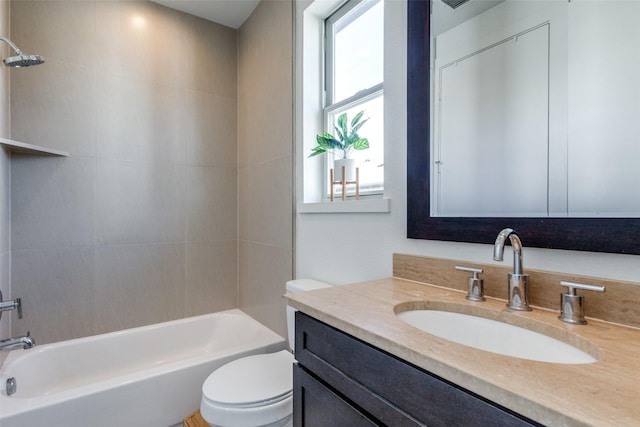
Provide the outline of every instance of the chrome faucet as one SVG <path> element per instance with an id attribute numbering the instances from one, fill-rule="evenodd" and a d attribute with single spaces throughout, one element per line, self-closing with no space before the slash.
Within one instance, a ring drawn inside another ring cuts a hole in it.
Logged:
<path id="1" fill-rule="evenodd" d="M 498 235 L 495 241 L 493 259 L 496 261 L 503 261 L 504 246 L 508 237 L 513 248 L 514 256 L 514 271 L 508 274 L 508 300 L 507 307 L 512 310 L 525 311 L 530 311 L 531 309 L 528 303 L 529 296 L 528 279 L 528 275 L 523 273 L 522 248 L 522 244 L 519 237 L 513 229 L 505 228 Z"/>
<path id="2" fill-rule="evenodd" d="M 29 349 L 35 346 L 35 340 L 30 336 L 30 332 L 27 332 L 27 334 L 23 336 L 16 337 L 2 340 L 0 340 L 0 350 L 4 350 L 9 351 L 21 347 L 24 349 Z"/>

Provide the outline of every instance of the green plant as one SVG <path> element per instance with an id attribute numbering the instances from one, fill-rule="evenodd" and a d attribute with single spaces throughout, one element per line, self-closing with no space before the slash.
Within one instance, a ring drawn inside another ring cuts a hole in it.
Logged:
<path id="1" fill-rule="evenodd" d="M 349 130 L 347 114 L 343 113 L 338 117 L 336 126 L 334 126 L 337 136 L 332 135 L 325 131 L 321 135 L 317 135 L 316 140 L 318 145 L 312 149 L 311 157 L 328 152 L 333 153 L 336 159 L 347 159 L 353 150 L 361 150 L 369 148 L 369 143 L 366 138 L 362 138 L 358 135 L 358 131 L 370 118 L 362 119 L 364 111 L 360 111 L 351 121 L 350 125 L 351 129 Z"/>

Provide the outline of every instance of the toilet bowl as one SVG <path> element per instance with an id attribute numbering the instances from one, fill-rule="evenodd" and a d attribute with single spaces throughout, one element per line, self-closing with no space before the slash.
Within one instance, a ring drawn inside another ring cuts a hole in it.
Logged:
<path id="1" fill-rule="evenodd" d="M 276 353 L 249 356 L 232 361 L 213 372 L 204 383 L 201 410 L 202 417 L 213 426 L 233 427 L 246 426 L 284 426 L 291 417 L 292 409 L 292 371 L 291 366 L 294 360 L 293 356 L 287 349 Z"/>
<path id="2" fill-rule="evenodd" d="M 292 425 L 293 399 L 293 367 L 294 357 L 289 350 L 282 350 L 278 352 L 249 356 L 235 360 L 215 370 L 203 383 L 200 412 L 205 421 L 215 427 L 271 427 Z M 287 281 L 286 287 L 287 293 L 293 293 L 329 287 L 332 285 L 309 279 Z M 294 345 L 294 325 L 295 309 L 287 305 L 287 321 L 289 344 L 292 349 Z"/>

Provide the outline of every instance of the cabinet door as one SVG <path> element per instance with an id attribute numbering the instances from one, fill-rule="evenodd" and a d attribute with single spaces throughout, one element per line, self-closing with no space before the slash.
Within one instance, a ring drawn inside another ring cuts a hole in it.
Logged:
<path id="1" fill-rule="evenodd" d="M 340 427 L 344 426 L 355 427 L 368 427 L 376 425 L 357 409 L 328 388 L 298 365 L 294 364 L 294 427 L 301 427 Z"/>

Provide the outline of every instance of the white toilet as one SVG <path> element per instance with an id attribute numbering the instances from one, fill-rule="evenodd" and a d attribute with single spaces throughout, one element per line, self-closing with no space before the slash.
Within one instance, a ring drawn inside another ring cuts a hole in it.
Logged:
<path id="1" fill-rule="evenodd" d="M 228 427 L 249 427 L 292 426 L 293 398 L 293 384 L 292 365 L 295 357 L 286 349 L 275 353 L 255 355 L 237 359 L 215 370 L 205 381 L 202 388 L 202 397 L 200 411 L 202 416 L 211 426 Z M 329 287 L 329 284 L 309 279 L 287 281 L 286 288 L 287 293 L 300 292 Z M 287 321 L 289 345 L 293 351 L 294 343 L 294 327 L 295 309 L 287 305 Z"/>

